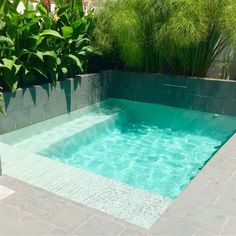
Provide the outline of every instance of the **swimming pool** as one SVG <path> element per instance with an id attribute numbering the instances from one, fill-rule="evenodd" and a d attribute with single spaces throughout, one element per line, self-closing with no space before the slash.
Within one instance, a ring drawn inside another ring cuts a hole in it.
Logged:
<path id="1" fill-rule="evenodd" d="M 115 99 L 110 99 L 102 102 L 68 115 L 56 118 L 1 136 L 0 140 L 15 147 L 35 153 L 56 161 L 120 182 L 161 197 L 172 200 L 176 198 L 220 147 L 229 139 L 236 129 L 236 118 L 232 117 L 153 104 L 148 104 Z"/>
<path id="2" fill-rule="evenodd" d="M 14 142 L 14 138 L 10 140 L 18 147 L 30 150 L 53 159 L 96 173 L 166 197 L 175 198 L 199 171 L 212 156 L 232 134 L 236 127 L 236 117 L 231 117 L 152 104 L 139 103 L 122 100 L 109 100 L 93 108 L 81 115 L 81 120 L 73 119 L 50 128 L 41 127 L 41 130 L 37 129 L 30 136 Z M 57 136 L 57 139 L 47 145 L 52 136 Z M 78 128 L 82 125 L 84 125 L 84 129 Z"/>

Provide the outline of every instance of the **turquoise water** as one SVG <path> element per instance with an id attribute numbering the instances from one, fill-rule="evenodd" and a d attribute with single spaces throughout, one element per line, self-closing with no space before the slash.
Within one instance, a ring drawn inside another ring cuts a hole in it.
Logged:
<path id="1" fill-rule="evenodd" d="M 158 105 L 132 102 L 121 100 L 108 100 L 96 107 L 95 113 L 109 116 L 111 117 L 90 127 L 52 144 L 50 146 L 39 151 L 39 153 L 50 158 L 96 173 L 100 175 L 120 181 L 128 184 L 172 199 L 178 196 L 179 194 L 196 175 L 206 163 L 221 146 L 233 133 L 236 127 L 236 117 L 225 116 Z"/>

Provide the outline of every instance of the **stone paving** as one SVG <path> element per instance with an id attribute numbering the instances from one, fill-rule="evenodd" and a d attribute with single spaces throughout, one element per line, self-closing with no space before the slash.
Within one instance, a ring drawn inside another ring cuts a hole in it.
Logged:
<path id="1" fill-rule="evenodd" d="M 211 160 L 155 224 L 148 230 L 131 224 L 96 210 L 89 208 L 22 182 L 7 176 L 0 177 L 0 185 L 8 188 L 11 194 L 7 195 L 0 200 L 0 235 L 25 235 L 87 235 L 118 235 L 122 236 L 143 235 L 190 235 L 194 236 L 201 235 L 236 235 L 236 133 L 221 149 Z"/>
<path id="2" fill-rule="evenodd" d="M 16 192 L 0 201 L 0 235 L 20 235 L 24 236 L 29 235 L 97 235 L 130 235 L 131 232 L 134 235 L 145 235 L 145 230 L 95 210 L 78 204 L 66 199 L 14 179 L 7 176 L 0 177 L 0 184 Z"/>

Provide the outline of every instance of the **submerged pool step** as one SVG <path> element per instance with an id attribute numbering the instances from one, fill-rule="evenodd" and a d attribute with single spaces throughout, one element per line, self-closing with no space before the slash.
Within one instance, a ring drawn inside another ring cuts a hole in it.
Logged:
<path id="1" fill-rule="evenodd" d="M 89 114 L 65 123 L 59 125 L 42 133 L 33 135 L 33 136 L 29 138 L 15 144 L 14 146 L 20 148 L 26 149 L 31 151 L 34 152 L 39 152 L 47 148 L 51 145 L 55 143 L 59 142 L 72 136 L 99 124 L 106 122 L 111 122 L 115 121 L 116 116 L 117 117 L 118 113 L 107 115 L 98 114 L 94 113 L 96 114 Z"/>
<path id="2" fill-rule="evenodd" d="M 159 195 L 154 194 L 111 179 L 106 178 L 84 170 L 53 160 L 47 158 L 9 145 L 4 144 L 0 142 L 0 150 L 5 154 L 2 155 L 3 161 L 3 173 L 7 175 L 63 197 L 67 198 L 78 203 L 104 212 L 142 227 L 150 228 L 165 211 L 172 202 L 172 200 Z"/>

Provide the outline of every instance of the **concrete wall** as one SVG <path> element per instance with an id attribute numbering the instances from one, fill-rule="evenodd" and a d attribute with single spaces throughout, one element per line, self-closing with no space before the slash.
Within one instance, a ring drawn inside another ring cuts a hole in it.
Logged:
<path id="1" fill-rule="evenodd" d="M 172 106 L 204 111 L 221 114 L 232 115 L 236 115 L 236 81 L 209 79 L 192 78 L 175 76 L 165 76 L 157 74 L 128 73 L 122 72 L 114 72 L 113 77 L 112 89 L 111 94 L 116 98 L 121 98 L 144 102 L 155 103 Z"/>
<path id="2" fill-rule="evenodd" d="M 50 84 L 46 84 L 41 86 L 34 86 L 30 88 L 22 89 L 18 89 L 14 96 L 10 91 L 3 94 L 5 102 L 4 106 L 6 112 L 6 116 L 0 114 L 0 134 L 19 129 L 29 125 L 66 113 L 68 113 L 72 111 L 103 100 L 107 98 L 109 89 L 108 89 L 110 78 L 109 80 L 110 72 L 104 73 L 78 76 L 74 79 L 70 79 L 58 82 L 55 87 Z"/>
<path id="3" fill-rule="evenodd" d="M 49 84 L 23 89 L 19 89 L 15 95 L 9 92 L 3 94 L 5 102 L 6 116 L 0 115 L 0 134 L 8 132 L 66 113 L 103 100 L 109 98 L 115 98 L 128 99 L 141 102 L 156 103 L 172 106 L 198 110 L 221 114 L 236 115 L 236 81 L 226 81 L 210 79 L 189 78 L 183 77 L 165 76 L 157 74 L 138 73 L 134 73 L 114 71 L 109 71 L 98 74 L 82 75 L 75 78 L 57 82 L 56 87 Z"/>

